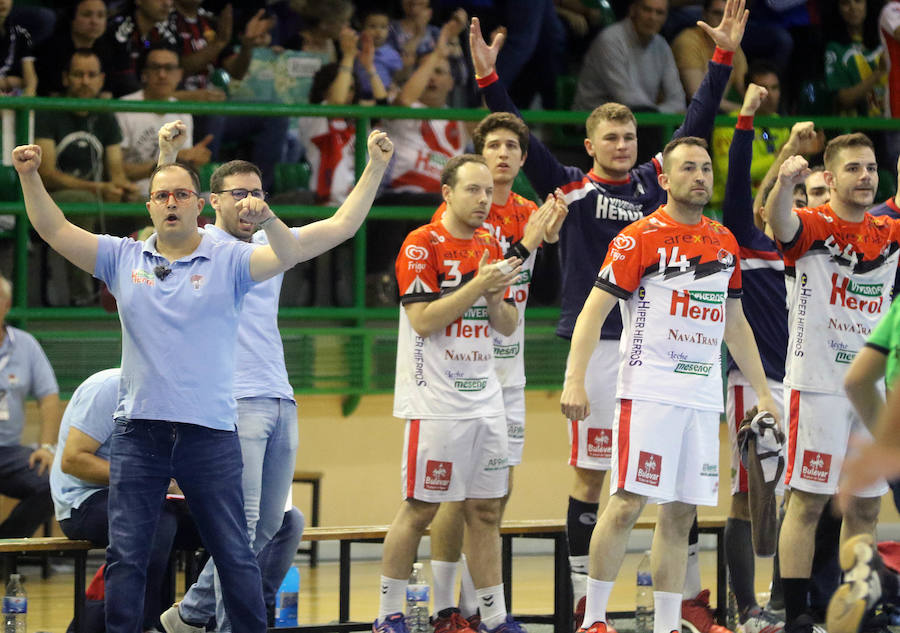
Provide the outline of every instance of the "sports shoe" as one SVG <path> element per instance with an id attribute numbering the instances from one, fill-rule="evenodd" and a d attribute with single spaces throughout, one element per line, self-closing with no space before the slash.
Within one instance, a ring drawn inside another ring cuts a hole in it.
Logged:
<path id="1" fill-rule="evenodd" d="M 582 628 L 578 629 L 577 633 L 608 633 L 607 623 L 599 621 L 592 624 L 589 628 L 585 629 Z"/>
<path id="2" fill-rule="evenodd" d="M 584 618 L 586 606 L 586 596 L 582 596 L 578 601 L 573 614 L 574 626 L 576 633 L 581 629 Z"/>
<path id="3" fill-rule="evenodd" d="M 859 631 L 865 617 L 881 600 L 882 593 L 881 582 L 878 571 L 883 564 L 873 542 L 871 535 L 861 534 L 848 539 L 840 549 L 839 561 L 844 573 L 844 580 L 832 597 L 829 603 L 826 616 L 826 628 L 830 633 L 855 633 Z"/>
<path id="4" fill-rule="evenodd" d="M 748 610 L 745 621 L 738 628 L 738 633 L 782 633 L 784 629 L 784 622 L 777 616 L 757 605 Z"/>
<path id="5" fill-rule="evenodd" d="M 160 620 L 164 630 L 168 633 L 205 633 L 207 627 L 193 625 L 184 621 L 181 617 L 176 603 L 160 615 Z"/>
<path id="6" fill-rule="evenodd" d="M 813 618 L 807 614 L 803 614 L 791 623 L 786 623 L 784 630 L 785 633 L 826 633 L 826 629 L 814 623 Z"/>
<path id="7" fill-rule="evenodd" d="M 709 601 L 710 591 L 704 588 L 695 598 L 682 601 L 682 617 L 681 622 L 683 628 L 687 628 L 692 633 L 732 633 L 729 629 L 716 623 L 713 610 L 710 608 Z"/>
<path id="8" fill-rule="evenodd" d="M 466 618 L 469 628 L 475 631 L 479 630 L 481 623 L 481 617 L 479 612 L 476 612 L 472 617 Z"/>
<path id="9" fill-rule="evenodd" d="M 404 614 L 402 612 L 399 612 L 388 615 L 379 625 L 377 618 L 373 624 L 373 633 L 408 633 Z"/>
<path id="10" fill-rule="evenodd" d="M 452 633 L 456 632 L 465 633 L 475 633 L 475 631 L 466 619 L 462 617 L 459 608 L 448 608 L 440 611 L 431 619 L 431 623 L 434 629 L 435 633 Z"/>
<path id="11" fill-rule="evenodd" d="M 525 628 L 521 624 L 514 620 L 511 615 L 507 614 L 506 618 L 503 622 L 493 629 L 488 629 L 483 622 L 479 626 L 479 633 L 527 633 Z"/>

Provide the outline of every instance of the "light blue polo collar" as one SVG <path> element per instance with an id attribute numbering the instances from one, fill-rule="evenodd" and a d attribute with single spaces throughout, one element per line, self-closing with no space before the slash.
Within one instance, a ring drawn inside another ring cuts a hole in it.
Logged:
<path id="1" fill-rule="evenodd" d="M 211 259 L 212 249 L 215 242 L 212 238 L 204 233 L 201 233 L 201 242 L 193 252 L 174 261 L 181 261 L 188 262 L 198 258 Z M 164 260 L 169 261 L 166 257 L 160 254 L 156 249 L 157 233 L 154 233 L 143 242 L 143 247 L 142 252 Z"/>

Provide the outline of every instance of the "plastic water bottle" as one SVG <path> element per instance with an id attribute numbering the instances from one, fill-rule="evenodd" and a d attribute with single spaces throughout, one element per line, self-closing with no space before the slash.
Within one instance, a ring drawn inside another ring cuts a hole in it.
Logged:
<path id="1" fill-rule="evenodd" d="M 294 627 L 298 626 L 298 599 L 300 580 L 298 568 L 293 565 L 288 571 L 280 586 L 276 595 L 275 618 L 275 627 Z"/>
<path id="2" fill-rule="evenodd" d="M 429 618 L 430 588 L 424 573 L 423 564 L 418 562 L 413 565 L 413 570 L 409 578 L 407 587 L 406 610 L 406 622 L 409 633 L 432 633 Z"/>
<path id="3" fill-rule="evenodd" d="M 651 574 L 650 551 L 646 551 L 639 564 L 637 570 L 636 594 L 635 627 L 636 633 L 653 633 L 654 610 L 652 578 Z"/>
<path id="4" fill-rule="evenodd" d="M 3 633 L 26 633 L 27 601 L 27 597 L 19 574 L 11 574 L 6 593 L 3 599 L 2 613 L 4 625 Z"/>

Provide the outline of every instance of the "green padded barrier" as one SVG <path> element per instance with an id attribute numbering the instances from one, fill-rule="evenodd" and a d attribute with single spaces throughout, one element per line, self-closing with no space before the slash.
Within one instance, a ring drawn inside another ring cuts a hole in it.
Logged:
<path id="1" fill-rule="evenodd" d="M 17 175 L 13 167 L 4 165 L 0 167 L 0 200 L 5 201 L 15 201 L 19 199 L 20 188 Z"/>
<path id="2" fill-rule="evenodd" d="M 309 164 L 305 162 L 300 162 L 296 163 L 279 163 L 275 165 L 274 185 L 275 193 L 283 193 L 301 190 L 308 190 L 311 174 L 311 168 Z"/>

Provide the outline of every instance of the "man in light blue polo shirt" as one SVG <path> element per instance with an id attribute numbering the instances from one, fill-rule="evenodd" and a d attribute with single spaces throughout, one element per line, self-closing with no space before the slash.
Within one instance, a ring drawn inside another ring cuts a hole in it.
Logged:
<path id="1" fill-rule="evenodd" d="M 48 472 L 53 456 L 60 417 L 60 407 L 57 382 L 52 367 L 36 339 L 27 332 L 5 324 L 5 318 L 11 306 L 12 290 L 10 282 L 0 275 L 0 494 L 20 500 L 6 520 L 0 523 L 0 538 L 30 537 L 52 514 Z M 37 400 L 40 423 L 40 447 L 36 449 L 21 445 L 25 416 L 25 401 L 30 395 Z"/>
<path id="2" fill-rule="evenodd" d="M 236 372 L 234 384 L 238 410 L 238 429 L 244 466 L 243 483 L 246 522 L 253 550 L 260 553 L 282 525 L 285 503 L 293 478 L 297 445 L 297 409 L 285 364 L 283 346 L 277 321 L 282 275 L 254 286 L 245 298 L 238 331 Z M 210 178 L 211 204 L 216 212 L 216 223 L 203 227 L 204 234 L 223 242 L 246 242 L 258 245 L 267 244 L 267 235 L 239 217 L 239 203 L 249 198 L 265 199 L 260 170 L 248 161 L 231 161 L 219 167 Z M 368 184 L 379 177 L 390 156 L 379 152 L 372 135 L 369 139 L 370 161 L 357 185 L 333 217 L 292 230 L 297 239 L 323 252 L 352 236 L 361 224 L 375 193 Z M 215 566 L 211 560 L 181 602 L 162 615 L 162 624 L 168 633 L 201 633 L 209 616 L 210 595 L 213 591 Z M 164 125 L 159 134 L 160 162 L 167 162 L 176 155 L 187 134 L 180 123 Z M 228 633 L 233 629 L 225 614 L 216 582 L 216 609 L 217 631 Z"/>
<path id="3" fill-rule="evenodd" d="M 108 546 L 108 515 L 107 508 L 109 488 L 111 438 L 116 426 L 113 415 L 118 403 L 120 369 L 114 368 L 97 372 L 84 381 L 75 391 L 67 406 L 60 425 L 56 453 L 50 473 L 50 484 L 56 516 L 65 535 L 70 538 L 88 540 L 100 547 Z M 164 584 L 171 551 L 178 526 L 178 517 L 172 502 L 165 502 L 163 506 L 153 539 L 147 574 L 142 630 L 152 630 L 159 625 L 159 616 L 165 606 Z"/>
<path id="4" fill-rule="evenodd" d="M 255 247 L 240 241 L 218 242 L 196 230 L 197 218 L 204 205 L 196 173 L 182 165 L 163 165 L 152 172 L 147 208 L 156 232 L 145 242 L 90 233 L 70 223 L 51 199 L 37 172 L 41 157 L 40 147 L 31 145 L 14 148 L 13 163 L 19 175 L 29 221 L 42 238 L 69 261 L 105 282 L 117 300 L 123 335 L 122 369 L 116 426 L 111 445 L 109 514 L 110 534 L 105 577 L 107 601 L 106 625 L 108 633 L 132 633 L 139 630 L 146 570 L 151 545 L 146 535 L 156 527 L 160 505 L 171 477 L 175 478 L 186 496 L 204 543 L 216 561 L 225 607 L 236 632 L 263 633 L 266 623 L 259 570 L 249 542 L 243 510 L 240 447 L 235 429 L 236 405 L 233 395 L 234 346 L 226 343 L 237 340 L 239 314 L 246 294 L 254 283 L 261 282 L 316 254 L 316 244 L 296 238 L 261 199 L 250 196 L 236 204 L 240 218 L 265 230 L 270 245 Z M 392 147 L 385 134 L 373 132 L 369 151 L 390 157 Z M 373 197 L 384 171 L 383 166 L 366 180 Z"/>

